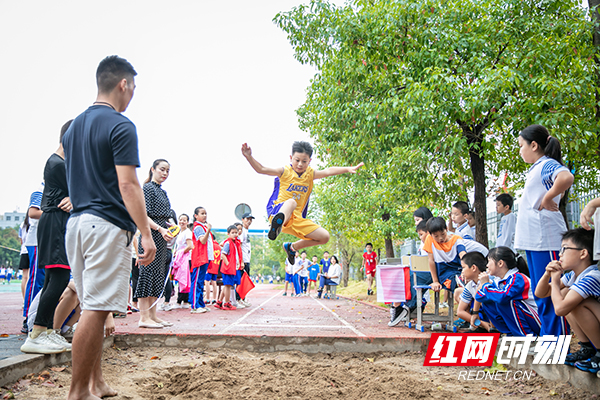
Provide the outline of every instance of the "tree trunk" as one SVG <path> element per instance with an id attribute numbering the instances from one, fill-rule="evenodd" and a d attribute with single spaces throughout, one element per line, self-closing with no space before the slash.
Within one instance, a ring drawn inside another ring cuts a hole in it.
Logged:
<path id="1" fill-rule="evenodd" d="M 385 244 L 386 258 L 394 258 L 394 252 L 392 240 L 390 236 L 386 236 L 384 240 Z"/>
<path id="2" fill-rule="evenodd" d="M 480 151 L 481 141 L 478 145 L 472 146 L 469 151 L 470 157 L 471 173 L 472 171 L 475 192 L 474 201 L 476 228 L 476 240 L 487 248 L 489 246 L 488 239 L 486 196 L 486 194 L 485 160 Z"/>

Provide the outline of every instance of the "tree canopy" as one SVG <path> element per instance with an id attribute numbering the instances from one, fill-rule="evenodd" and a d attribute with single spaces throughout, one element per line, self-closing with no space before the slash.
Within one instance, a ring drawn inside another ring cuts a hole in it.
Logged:
<path id="1" fill-rule="evenodd" d="M 398 231 L 398 223 L 407 219 L 407 212 L 423 204 L 448 210 L 450 201 L 464 200 L 474 191 L 478 240 L 487 245 L 486 198 L 494 193 L 486 192 L 487 183 L 502 172 L 507 174 L 510 190 L 521 187 L 526 166 L 518 154 L 517 136 L 521 129 L 533 123 L 545 125 L 563 144 L 563 158 L 579 180 L 593 181 L 598 165 L 598 122 L 595 118 L 597 93 L 591 21 L 579 2 L 572 0 L 495 0 L 355 1 L 341 8 L 324 1 L 314 0 L 275 17 L 275 22 L 285 31 L 299 61 L 314 66 L 317 72 L 308 89 L 306 101 L 298 111 L 301 126 L 314 139 L 320 159 L 327 165 L 365 163 L 366 167 L 357 178 L 340 177 L 323 181 L 315 192 L 325 225 L 342 220 L 364 234 L 374 229 L 386 237 Z"/>

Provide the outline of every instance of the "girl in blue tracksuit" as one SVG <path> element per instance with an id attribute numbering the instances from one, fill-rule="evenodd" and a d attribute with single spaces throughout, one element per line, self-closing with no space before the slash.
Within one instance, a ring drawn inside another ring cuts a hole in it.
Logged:
<path id="1" fill-rule="evenodd" d="M 476 300 L 484 304 L 487 312 L 491 318 L 501 318 L 505 323 L 510 332 L 502 332 L 515 336 L 524 336 L 528 334 L 533 334 L 537 336 L 540 334 L 541 324 L 536 303 L 534 299 L 527 264 L 521 256 L 517 255 L 508 247 L 500 246 L 489 251 L 488 258 L 487 273 L 480 274 Z M 491 282 L 489 274 L 498 278 Z"/>

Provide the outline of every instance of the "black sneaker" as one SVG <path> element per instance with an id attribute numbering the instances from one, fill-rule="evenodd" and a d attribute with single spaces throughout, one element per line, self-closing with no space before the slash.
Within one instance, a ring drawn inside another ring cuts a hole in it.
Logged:
<path id="1" fill-rule="evenodd" d="M 585 361 L 577 361 L 574 365 L 577 369 L 588 372 L 596 374 L 600 369 L 600 357 L 594 355 L 589 359 Z"/>
<path id="2" fill-rule="evenodd" d="M 26 334 L 28 334 L 28 329 L 27 320 L 26 318 L 23 322 L 22 329 L 21 328 L 21 333 Z"/>
<path id="3" fill-rule="evenodd" d="M 581 348 L 577 352 L 571 353 L 566 356 L 564 364 L 570 366 L 574 366 L 576 362 L 580 361 L 584 361 L 589 359 L 595 355 L 596 351 L 594 348 L 588 345 L 583 345 L 580 341 Z"/>
<path id="4" fill-rule="evenodd" d="M 290 265 L 294 265 L 295 263 L 295 253 L 291 248 L 292 243 L 288 242 L 287 242 L 283 244 L 283 247 L 287 254 L 288 258 L 287 258 Z"/>
<path id="5" fill-rule="evenodd" d="M 397 306 L 399 307 L 393 307 L 393 311 L 392 313 L 390 323 L 389 321 L 388 326 L 392 327 L 397 325 L 402 321 L 406 319 L 409 314 L 409 310 L 407 307 L 401 306 Z"/>
<path id="6" fill-rule="evenodd" d="M 270 229 L 268 233 L 268 238 L 271 240 L 275 240 L 281 232 L 282 227 L 284 223 L 285 218 L 285 214 L 280 212 L 281 213 L 278 213 L 272 218 L 271 223 Z"/>

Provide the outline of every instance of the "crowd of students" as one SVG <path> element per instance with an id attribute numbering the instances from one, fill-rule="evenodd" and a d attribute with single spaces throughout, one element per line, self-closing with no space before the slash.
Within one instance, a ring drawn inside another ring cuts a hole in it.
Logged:
<path id="1" fill-rule="evenodd" d="M 342 269 L 336 256 L 331 256 L 327 250 L 323 254 L 323 258 L 319 261 L 316 255 L 312 255 L 312 260 L 308 260 L 306 251 L 295 253 L 295 260 L 293 264 L 286 259 L 285 262 L 285 283 L 283 296 L 287 296 L 288 289 L 288 285 L 291 286 L 291 296 L 295 297 L 310 296 L 314 286 L 316 298 L 321 298 L 324 294 L 328 297 L 331 287 L 340 285 L 342 273 Z"/>
<path id="2" fill-rule="evenodd" d="M 513 198 L 505 193 L 496 196 L 496 210 L 501 216 L 496 247 L 490 250 L 475 241 L 475 225 L 471 223 L 472 213 L 466 202 L 458 201 L 452 205 L 451 222 L 447 225 L 443 217 L 434 217 L 425 206 L 414 212 L 416 230 L 422 242 L 419 253 L 429 258 L 429 273 L 417 273 L 417 285 L 430 285 L 432 290 L 453 293 L 457 308 L 458 323 L 477 332 L 499 332 L 513 336 L 538 335 L 566 335 L 574 332 L 580 341 L 581 349 L 567 356 L 565 363 L 581 370 L 596 373 L 600 370 L 600 273 L 594 260 L 598 252 L 594 239 L 595 233 L 589 226 L 596 209 L 600 207 L 600 199 L 593 200 L 581 213 L 581 223 L 583 227 L 569 230 L 558 206 L 565 191 L 572 185 L 574 177 L 562 162 L 559 142 L 543 126 L 533 125 L 524 129 L 518 138 L 521 156 L 526 163 L 531 164 L 520 201 L 518 218 L 512 211 Z M 417 306 L 425 307 L 426 302 L 416 305 L 415 289 L 411 287 L 411 301 L 392 304 L 390 327 L 408 319 Z"/>

